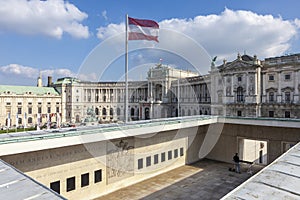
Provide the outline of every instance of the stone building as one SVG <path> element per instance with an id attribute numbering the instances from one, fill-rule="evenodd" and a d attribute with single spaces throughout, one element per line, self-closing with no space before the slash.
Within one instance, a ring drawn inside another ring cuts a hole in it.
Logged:
<path id="1" fill-rule="evenodd" d="M 146 81 L 135 81 L 129 82 L 129 104 L 128 111 L 130 120 L 140 120 L 171 117 L 197 115 L 216 115 L 250 117 L 280 117 L 300 118 L 299 90 L 300 86 L 299 70 L 300 68 L 300 54 L 291 55 L 272 58 L 267 58 L 261 61 L 256 56 L 242 55 L 238 54 L 236 59 L 230 62 L 224 60 L 222 64 L 218 66 L 212 64 L 211 69 L 207 75 L 200 75 L 195 72 L 182 70 L 159 64 L 149 69 Z M 124 98 L 125 94 L 124 87 L 125 82 L 87 82 L 79 80 L 75 78 L 61 78 L 53 85 L 62 95 L 62 105 L 63 121 L 67 121 L 79 123 L 84 121 L 87 116 L 88 109 L 92 109 L 99 122 L 115 122 L 124 120 Z"/>
<path id="2" fill-rule="evenodd" d="M 61 113 L 61 95 L 52 87 L 42 87 L 41 77 L 39 77 L 38 82 L 38 87 L 28 86 L 20 86 L 0 85 L 0 127 L 6 128 L 7 126 L 12 127 L 24 125 L 29 126 L 33 126 L 37 124 L 39 117 L 40 121 L 39 125 L 42 125 L 48 121 L 48 115 L 50 121 L 55 122 L 57 121 L 57 115 Z"/>
<path id="3" fill-rule="evenodd" d="M 194 115 L 217 115 L 230 116 L 253 117 L 300 118 L 300 101 L 299 97 L 300 81 L 300 54 L 289 55 L 259 60 L 256 56 L 242 55 L 238 54 L 236 59 L 230 62 L 224 60 L 222 64 L 218 66 L 212 63 L 211 70 L 205 75 L 200 75 L 195 72 L 173 68 L 160 63 L 149 69 L 146 81 L 132 81 L 128 82 L 129 94 L 128 117 L 130 121 Z M 88 123 L 92 124 L 124 121 L 125 82 L 93 82 L 83 81 L 73 77 L 59 78 L 54 84 L 48 83 L 48 87 L 42 87 L 41 78 L 38 79 L 38 87 L 12 86 L 0 86 L 1 126 L 7 125 L 8 112 L 11 116 L 12 124 L 22 124 L 22 116 L 17 123 L 15 121 L 17 112 L 21 117 L 27 110 L 28 118 L 28 124 L 36 124 L 37 114 L 42 114 L 42 122 L 45 122 L 45 114 L 50 113 L 53 119 L 55 113 L 60 113 L 62 122 L 83 123 Z"/>

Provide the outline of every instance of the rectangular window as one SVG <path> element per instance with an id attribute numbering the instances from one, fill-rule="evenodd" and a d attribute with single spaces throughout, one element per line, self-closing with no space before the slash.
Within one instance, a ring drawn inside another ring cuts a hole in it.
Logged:
<path id="1" fill-rule="evenodd" d="M 32 114 L 32 107 L 28 107 L 28 114 Z"/>
<path id="2" fill-rule="evenodd" d="M 151 166 L 151 156 L 147 156 L 149 157 L 146 157 L 146 167 Z"/>
<path id="3" fill-rule="evenodd" d="M 68 178 L 67 181 L 67 186 L 66 191 L 68 192 L 74 190 L 75 190 L 75 177 L 70 177 L 72 178 Z"/>
<path id="4" fill-rule="evenodd" d="M 138 159 L 138 169 L 142 169 L 143 167 L 143 159 L 141 158 L 142 159 Z"/>
<path id="5" fill-rule="evenodd" d="M 271 92 L 269 94 L 269 102 L 274 102 L 274 94 L 275 93 Z"/>
<path id="6" fill-rule="evenodd" d="M 285 74 L 285 80 L 290 80 L 291 79 L 291 75 L 289 74 Z"/>
<path id="7" fill-rule="evenodd" d="M 89 173 L 85 173 L 87 174 L 82 174 L 81 177 L 81 187 L 84 187 L 89 185 Z"/>
<path id="8" fill-rule="evenodd" d="M 56 113 L 59 113 L 59 109 L 60 111 L 59 107 L 56 107 Z"/>
<path id="9" fill-rule="evenodd" d="M 290 118 L 290 112 L 289 111 L 285 111 L 285 118 Z"/>
<path id="10" fill-rule="evenodd" d="M 19 107 L 18 110 L 18 114 L 22 114 L 22 108 Z"/>
<path id="11" fill-rule="evenodd" d="M 165 152 L 161 153 L 161 162 L 164 162 L 165 160 Z"/>
<path id="12" fill-rule="evenodd" d="M 57 193 L 60 194 L 60 181 L 54 181 L 56 182 L 51 182 L 50 185 L 50 189 L 51 189 Z"/>
<path id="13" fill-rule="evenodd" d="M 20 102 L 18 102 L 18 105 L 22 105 L 22 103 Z"/>
<path id="14" fill-rule="evenodd" d="M 269 117 L 274 117 L 274 111 L 269 111 Z"/>
<path id="15" fill-rule="evenodd" d="M 9 106 L 12 104 L 9 102 L 7 102 L 6 105 Z"/>
<path id="16" fill-rule="evenodd" d="M 168 151 L 168 160 L 171 160 L 172 158 L 172 151 Z"/>
<path id="17" fill-rule="evenodd" d="M 269 75 L 269 81 L 274 81 L 274 75 Z"/>
<path id="18" fill-rule="evenodd" d="M 174 152 L 174 158 L 177 158 L 178 156 L 178 149 L 175 149 Z"/>
<path id="19" fill-rule="evenodd" d="M 158 164 L 158 154 L 155 154 L 154 157 L 154 164 Z"/>
<path id="20" fill-rule="evenodd" d="M 242 77 L 240 76 L 236 78 L 239 80 L 237 81 L 241 82 L 242 81 Z"/>
<path id="21" fill-rule="evenodd" d="M 242 116 L 242 111 L 237 111 L 237 116 Z"/>
<path id="22" fill-rule="evenodd" d="M 51 107 L 48 107 L 47 109 L 47 113 L 51 113 Z"/>
<path id="23" fill-rule="evenodd" d="M 94 171 L 94 183 L 97 183 L 102 181 L 102 170 L 101 169 L 99 170 Z"/>
<path id="24" fill-rule="evenodd" d="M 40 107 L 38 107 L 38 113 L 41 114 L 42 112 L 42 108 Z"/>
<path id="25" fill-rule="evenodd" d="M 183 148 L 184 147 L 180 148 L 180 156 L 183 156 L 184 154 L 184 149 Z"/>
<path id="26" fill-rule="evenodd" d="M 285 101 L 288 102 L 291 100 L 290 96 L 290 92 L 285 92 Z"/>

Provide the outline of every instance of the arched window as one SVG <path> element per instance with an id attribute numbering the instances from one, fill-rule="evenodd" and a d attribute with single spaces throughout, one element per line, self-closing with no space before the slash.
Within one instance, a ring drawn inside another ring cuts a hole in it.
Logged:
<path id="1" fill-rule="evenodd" d="M 237 90 L 237 102 L 244 102 L 244 98 L 243 89 L 242 87 L 238 87 Z"/>
<path id="2" fill-rule="evenodd" d="M 95 114 L 98 115 L 99 115 L 99 110 L 96 106 L 95 110 Z"/>
<path id="3" fill-rule="evenodd" d="M 135 110 L 134 108 L 131 108 L 131 116 L 134 116 Z"/>
<path id="4" fill-rule="evenodd" d="M 105 116 L 106 116 L 106 108 L 103 108 L 102 111 L 102 115 Z"/>

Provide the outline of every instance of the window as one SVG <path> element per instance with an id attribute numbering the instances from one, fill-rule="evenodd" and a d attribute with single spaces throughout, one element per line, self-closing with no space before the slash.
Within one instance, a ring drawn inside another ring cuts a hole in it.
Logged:
<path id="1" fill-rule="evenodd" d="M 32 107 L 28 107 L 28 114 L 32 114 Z"/>
<path id="2" fill-rule="evenodd" d="M 269 95 L 269 102 L 274 102 L 274 92 L 270 92 Z"/>
<path id="3" fill-rule="evenodd" d="M 143 167 L 143 159 L 141 158 L 142 159 L 138 159 L 138 169 L 142 169 Z"/>
<path id="4" fill-rule="evenodd" d="M 274 81 L 274 75 L 269 75 L 269 81 Z"/>
<path id="5" fill-rule="evenodd" d="M 100 169 L 101 170 L 94 171 L 94 183 L 97 183 L 102 181 L 102 170 Z"/>
<path id="6" fill-rule="evenodd" d="M 157 164 L 158 162 L 158 154 L 155 154 L 154 157 L 154 164 Z"/>
<path id="7" fill-rule="evenodd" d="M 286 74 L 284 75 L 285 79 L 286 80 L 290 80 L 291 79 L 291 75 L 290 74 Z"/>
<path id="8" fill-rule="evenodd" d="M 178 156 L 178 149 L 175 149 L 174 152 L 174 158 L 177 158 Z"/>
<path id="9" fill-rule="evenodd" d="M 180 148 L 180 156 L 183 156 L 184 154 L 183 148 L 184 147 Z"/>
<path id="10" fill-rule="evenodd" d="M 51 107 L 48 107 L 47 109 L 47 113 L 51 113 Z"/>
<path id="11" fill-rule="evenodd" d="M 237 102 L 243 102 L 244 100 L 243 92 L 243 88 L 242 87 L 238 87 L 237 90 Z"/>
<path id="12" fill-rule="evenodd" d="M 18 124 L 22 124 L 22 118 L 18 118 Z"/>
<path id="13" fill-rule="evenodd" d="M 172 151 L 168 151 L 168 160 L 171 160 L 172 158 Z"/>
<path id="14" fill-rule="evenodd" d="M 290 112 L 289 111 L 285 111 L 285 118 L 290 118 Z"/>
<path id="15" fill-rule="evenodd" d="M 18 114 L 22 114 L 22 108 L 19 107 L 18 110 Z"/>
<path id="16" fill-rule="evenodd" d="M 110 108 L 110 116 L 113 116 L 113 108 Z"/>
<path id="17" fill-rule="evenodd" d="M 60 181 L 54 181 L 56 182 L 51 182 L 50 185 L 50 189 L 51 189 L 57 193 L 60 194 Z"/>
<path id="18" fill-rule="evenodd" d="M 237 78 L 240 83 L 242 81 L 242 77 L 240 76 L 237 77 Z"/>
<path id="19" fill-rule="evenodd" d="M 285 92 L 285 100 L 286 102 L 290 102 L 291 98 L 290 97 L 290 92 Z"/>
<path id="20" fill-rule="evenodd" d="M 56 107 L 56 113 L 59 113 L 59 109 L 60 111 L 59 107 Z"/>
<path id="21" fill-rule="evenodd" d="M 106 108 L 103 108 L 102 111 L 102 115 L 105 116 L 106 116 Z"/>
<path id="22" fill-rule="evenodd" d="M 29 124 L 32 123 L 32 118 L 30 117 L 29 116 L 28 121 Z"/>
<path id="23" fill-rule="evenodd" d="M 6 105 L 9 106 L 12 104 L 9 102 L 7 102 Z"/>
<path id="24" fill-rule="evenodd" d="M 242 116 L 242 111 L 238 110 L 240 111 L 237 111 L 237 116 Z"/>
<path id="25" fill-rule="evenodd" d="M 274 111 L 269 111 L 269 117 L 274 117 Z"/>
<path id="26" fill-rule="evenodd" d="M 38 107 L 38 113 L 42 113 L 42 108 L 40 107 Z"/>
<path id="27" fill-rule="evenodd" d="M 151 166 L 151 156 L 147 156 L 149 157 L 146 157 L 146 167 Z"/>
<path id="28" fill-rule="evenodd" d="M 165 160 L 165 152 L 161 153 L 161 162 L 164 162 Z"/>
<path id="29" fill-rule="evenodd" d="M 68 192 L 74 190 L 75 190 L 75 177 L 70 177 L 72 178 L 68 178 L 67 181 L 67 186 L 66 191 Z"/>
<path id="30" fill-rule="evenodd" d="M 18 105 L 22 105 L 22 103 L 20 102 L 18 102 Z"/>
<path id="31" fill-rule="evenodd" d="M 82 174 L 81 177 L 81 187 L 84 187 L 89 185 L 89 173 L 85 173 L 87 174 Z"/>

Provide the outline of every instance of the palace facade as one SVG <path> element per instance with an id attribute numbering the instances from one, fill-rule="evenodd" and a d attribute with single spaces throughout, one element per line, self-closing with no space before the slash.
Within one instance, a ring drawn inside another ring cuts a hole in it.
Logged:
<path id="1" fill-rule="evenodd" d="M 133 121 L 171 117 L 197 115 L 217 115 L 230 116 L 255 117 L 300 118 L 300 101 L 299 97 L 300 83 L 300 54 L 268 58 L 260 61 L 256 56 L 242 55 L 238 54 L 236 59 L 230 62 L 224 60 L 222 64 L 217 67 L 213 62 L 207 75 L 200 75 L 195 72 L 172 68 L 162 64 L 158 64 L 154 67 L 150 68 L 145 81 L 132 81 L 128 83 L 129 92 L 128 119 Z M 21 115 L 27 112 L 27 123 L 33 125 L 36 121 L 37 114 L 44 116 L 49 112 L 53 118 L 55 113 L 60 113 L 61 121 L 75 123 L 90 122 L 91 118 L 95 119 L 92 123 L 103 123 L 124 121 L 125 82 L 88 82 L 71 77 L 59 78 L 55 83 L 48 83 L 48 87 L 6 86 L 0 86 L 1 117 L 0 122 L 2 126 L 7 124 L 7 117 L 10 112 L 12 124 L 21 125 L 23 119 L 14 120 L 18 112 Z M 43 123 L 46 118 L 42 118 Z"/>
<path id="2" fill-rule="evenodd" d="M 277 57 L 260 60 L 255 56 L 243 55 L 238 54 L 237 58 L 231 62 L 223 61 L 223 64 L 216 66 L 212 63 L 211 69 L 207 75 L 200 75 L 194 72 L 171 68 L 171 67 L 159 64 L 149 70 L 146 81 L 137 81 L 129 82 L 129 104 L 128 111 L 130 120 L 141 120 L 180 116 L 201 115 L 216 115 L 250 117 L 300 118 L 300 103 L 299 98 L 300 80 L 300 54 Z M 53 86 L 62 94 L 62 102 L 64 113 L 63 120 L 77 123 L 82 122 L 86 119 L 88 109 L 92 109 L 99 122 L 114 122 L 124 120 L 124 101 L 125 87 L 124 82 L 87 82 L 72 78 L 61 78 Z"/>

